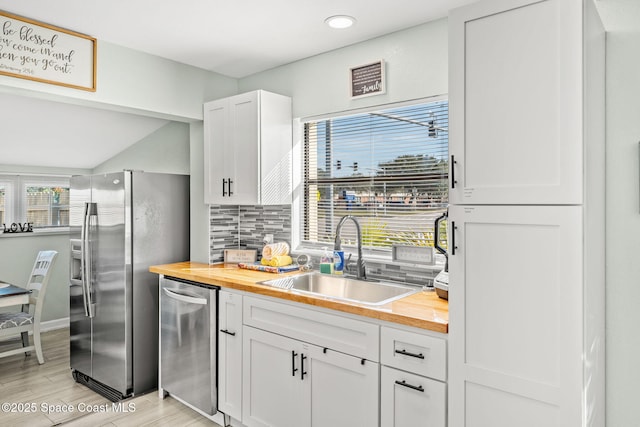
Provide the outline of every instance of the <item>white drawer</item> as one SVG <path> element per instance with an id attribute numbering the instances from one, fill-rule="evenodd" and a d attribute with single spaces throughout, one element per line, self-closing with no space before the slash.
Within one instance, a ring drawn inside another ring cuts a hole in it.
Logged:
<path id="1" fill-rule="evenodd" d="M 381 366 L 381 427 L 390 427 L 407 426 L 416 427 L 446 427 L 446 387 L 444 383 L 384 366 Z"/>
<path id="2" fill-rule="evenodd" d="M 375 362 L 379 361 L 378 351 L 379 345 L 379 326 L 374 324 L 291 305 L 245 296 L 243 304 L 243 314 L 244 324 L 306 342 L 331 349 Z"/>
<path id="3" fill-rule="evenodd" d="M 386 365 L 446 382 L 446 340 L 383 326 L 381 330 L 381 364 Z"/>

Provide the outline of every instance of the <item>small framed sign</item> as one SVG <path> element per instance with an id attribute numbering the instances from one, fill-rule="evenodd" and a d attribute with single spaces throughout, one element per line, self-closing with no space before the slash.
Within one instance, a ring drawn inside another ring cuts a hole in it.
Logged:
<path id="1" fill-rule="evenodd" d="M 257 250 L 252 250 L 230 249 L 224 249 L 224 263 L 254 263 L 257 259 Z"/>
<path id="2" fill-rule="evenodd" d="M 350 68 L 350 89 L 352 98 L 358 98 L 368 96 L 383 94 L 385 93 L 385 63 L 383 59 L 375 62 Z"/>
<path id="3" fill-rule="evenodd" d="M 0 10 L 0 74 L 15 77 L 89 91 L 96 91 L 96 63 L 97 43 L 96 39 L 82 34 L 5 12 Z"/>

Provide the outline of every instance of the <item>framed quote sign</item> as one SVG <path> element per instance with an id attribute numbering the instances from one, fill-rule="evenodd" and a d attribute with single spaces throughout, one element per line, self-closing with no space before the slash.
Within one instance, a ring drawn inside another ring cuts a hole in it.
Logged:
<path id="1" fill-rule="evenodd" d="M 383 59 L 372 63 L 350 68 L 350 85 L 351 97 L 354 98 L 383 94 L 385 93 L 385 64 Z"/>
<path id="2" fill-rule="evenodd" d="M 0 12 L 0 74 L 15 77 L 90 91 L 96 91 L 96 63 L 97 43 L 96 39 L 82 34 L 1 11 Z"/>

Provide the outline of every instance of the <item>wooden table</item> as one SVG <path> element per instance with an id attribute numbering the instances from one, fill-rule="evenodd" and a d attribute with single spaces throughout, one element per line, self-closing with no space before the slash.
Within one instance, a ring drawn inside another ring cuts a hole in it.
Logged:
<path id="1" fill-rule="evenodd" d="M 31 290 L 8 284 L 0 281 L 0 307 L 14 306 L 17 305 L 28 304 L 29 300 L 29 295 L 31 292 Z"/>

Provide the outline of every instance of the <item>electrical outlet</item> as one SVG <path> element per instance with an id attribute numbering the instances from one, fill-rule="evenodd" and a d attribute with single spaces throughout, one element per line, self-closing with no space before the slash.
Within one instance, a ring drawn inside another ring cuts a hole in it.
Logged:
<path id="1" fill-rule="evenodd" d="M 394 245 L 392 248 L 392 260 L 395 261 L 431 265 L 435 264 L 434 250 L 433 247 L 420 246 L 416 246 Z"/>

